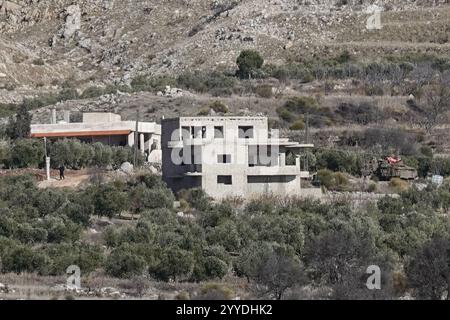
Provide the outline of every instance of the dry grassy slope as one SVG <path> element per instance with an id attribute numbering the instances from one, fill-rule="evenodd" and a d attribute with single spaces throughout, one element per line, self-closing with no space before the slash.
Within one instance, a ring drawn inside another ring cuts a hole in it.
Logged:
<path id="1" fill-rule="evenodd" d="M 51 90 L 53 85 L 69 78 L 78 79 L 80 83 L 117 82 L 128 81 L 139 73 L 167 73 L 178 74 L 184 70 L 203 69 L 233 69 L 236 57 L 243 48 L 255 48 L 262 52 L 269 63 L 281 63 L 298 60 L 307 55 L 334 55 L 346 48 L 365 57 L 407 51 L 448 52 L 449 43 L 442 44 L 449 32 L 450 5 L 430 7 L 431 1 L 383 1 L 391 11 L 383 13 L 384 30 L 368 32 L 365 28 L 365 22 L 368 16 L 364 11 L 369 1 L 364 1 L 364 5 L 355 5 L 358 1 L 349 1 L 349 6 L 337 7 L 324 0 L 307 1 L 287 0 L 241 0 L 235 8 L 204 25 L 197 34 L 190 36 L 190 30 L 213 15 L 212 0 L 154 0 L 150 1 L 84 0 L 75 2 L 81 7 L 81 29 L 73 39 L 61 39 L 57 36 L 64 24 L 65 10 L 74 1 L 64 0 L 51 1 L 13 0 L 17 4 L 22 5 L 21 9 L 11 12 L 0 11 L 0 102 L 8 102 L 19 99 L 10 92 L 1 89 L 13 84 L 19 89 L 31 92 L 39 85 L 39 90 Z M 32 63 L 38 58 L 44 59 L 46 65 L 40 66 Z M 52 48 L 48 45 L 50 38 L 56 40 Z M 222 0 L 217 3 L 228 3 L 232 1 Z"/>

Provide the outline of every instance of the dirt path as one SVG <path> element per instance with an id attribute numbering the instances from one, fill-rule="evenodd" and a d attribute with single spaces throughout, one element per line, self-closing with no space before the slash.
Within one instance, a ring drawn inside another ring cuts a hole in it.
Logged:
<path id="1" fill-rule="evenodd" d="M 38 183 L 38 187 L 43 189 L 48 188 L 66 188 L 64 187 L 74 188 L 78 187 L 89 180 L 90 175 L 85 171 L 66 171 L 64 180 L 59 180 L 59 174 L 52 171 L 51 175 L 52 179 L 50 180 L 45 180 Z"/>

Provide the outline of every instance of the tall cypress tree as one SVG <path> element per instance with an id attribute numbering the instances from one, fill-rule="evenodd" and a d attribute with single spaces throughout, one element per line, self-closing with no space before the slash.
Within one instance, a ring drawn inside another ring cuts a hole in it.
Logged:
<path id="1" fill-rule="evenodd" d="M 28 107 L 24 103 L 20 105 L 15 118 L 10 117 L 8 126 L 6 132 L 8 136 L 12 139 L 16 139 L 27 138 L 30 136 L 31 130 L 31 123 L 32 117 L 28 110 Z"/>

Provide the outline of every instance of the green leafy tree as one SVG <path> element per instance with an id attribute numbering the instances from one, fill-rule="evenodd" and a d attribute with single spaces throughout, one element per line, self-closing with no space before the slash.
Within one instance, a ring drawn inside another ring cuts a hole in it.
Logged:
<path id="1" fill-rule="evenodd" d="M 441 300 L 446 294 L 446 299 L 450 301 L 450 239 L 435 238 L 424 245 L 424 247 L 416 252 L 406 269 L 406 273 L 410 284 L 414 290 L 414 295 L 420 299 L 424 299 Z"/>
<path id="2" fill-rule="evenodd" d="M 222 279 L 227 273 L 229 268 L 227 263 L 219 257 L 215 256 L 201 256 L 196 259 L 196 263 L 194 268 L 192 277 L 191 278 L 195 281 L 202 281 L 212 279 Z"/>
<path id="3" fill-rule="evenodd" d="M 243 50 L 240 54 L 236 62 L 238 67 L 237 74 L 240 78 L 250 78 L 259 70 L 260 70 L 264 63 L 264 60 L 258 52 L 254 50 Z"/>
<path id="4" fill-rule="evenodd" d="M 26 105 L 27 104 L 21 104 L 14 119 L 13 117 L 9 117 L 9 122 L 6 131 L 7 135 L 12 139 L 18 139 L 29 138 L 31 131 L 31 123 L 32 117 Z"/>
<path id="5" fill-rule="evenodd" d="M 314 277 L 319 281 L 324 281 L 325 283 L 333 285 L 343 283 L 347 276 L 355 271 L 354 267 L 361 266 L 366 266 L 371 265 L 370 260 L 376 257 L 376 253 L 373 241 L 370 237 L 364 236 L 353 230 L 344 230 L 340 231 L 330 230 L 308 244 L 305 254 L 306 261 L 315 271 Z"/>
<path id="6" fill-rule="evenodd" d="M 122 246 L 112 251 L 112 253 L 108 257 L 105 263 L 105 269 L 106 273 L 112 276 L 122 278 L 130 278 L 134 276 L 142 275 L 144 271 L 145 265 L 145 260 L 140 256 L 135 254 L 130 246 L 131 245 L 122 245 Z"/>
<path id="7" fill-rule="evenodd" d="M 235 266 L 237 273 L 241 276 L 246 276 L 248 283 L 252 279 L 258 279 L 259 275 L 259 269 L 262 264 L 267 260 L 272 249 L 269 243 L 265 242 L 251 242 L 248 246 L 243 249 L 237 259 Z"/>
<path id="8" fill-rule="evenodd" d="M 175 247 L 171 246 L 164 249 L 164 250 L 160 258 L 160 262 L 154 270 L 149 270 L 159 279 L 166 281 L 172 279 L 175 281 L 181 277 L 188 276 L 191 272 L 193 268 L 194 264 L 194 259 L 192 253 L 188 251 Z"/>
<path id="9" fill-rule="evenodd" d="M 260 266 L 258 278 L 258 282 L 266 287 L 267 293 L 279 300 L 281 300 L 286 290 L 294 286 L 303 284 L 306 282 L 306 278 L 304 270 L 298 259 L 290 256 L 279 250 L 274 250 L 269 256 L 267 260 Z"/>
<path id="10" fill-rule="evenodd" d="M 40 274 L 47 274 L 50 261 L 48 257 L 42 253 L 38 253 L 34 251 L 30 248 L 25 246 L 19 246 L 11 250 L 11 251 L 2 261 L 3 266 L 2 267 L 3 271 L 8 272 L 22 273 L 23 272 L 29 272 L 31 273 L 36 272 Z"/>
<path id="11" fill-rule="evenodd" d="M 96 187 L 92 187 L 90 190 L 93 196 L 93 200 L 94 210 L 97 215 L 111 218 L 119 214 L 127 208 L 128 202 L 128 198 L 126 193 L 119 190 L 108 184 L 109 185 L 100 185 Z"/>
<path id="12" fill-rule="evenodd" d="M 207 238 L 210 243 L 214 244 L 221 245 L 229 252 L 236 252 L 241 246 L 241 238 L 234 222 L 230 220 L 222 224 L 213 228 L 209 228 L 207 234 Z"/>
<path id="13" fill-rule="evenodd" d="M 6 162 L 7 166 L 11 168 L 18 168 L 37 167 L 43 163 L 44 159 L 44 147 L 42 141 L 34 139 L 20 139 L 16 140 L 11 149 L 10 158 Z"/>

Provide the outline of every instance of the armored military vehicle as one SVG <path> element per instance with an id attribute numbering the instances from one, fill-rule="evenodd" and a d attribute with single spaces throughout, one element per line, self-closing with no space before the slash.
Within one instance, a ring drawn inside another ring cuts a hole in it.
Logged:
<path id="1" fill-rule="evenodd" d="M 412 167 L 408 166 L 404 164 L 402 159 L 398 157 L 388 157 L 378 160 L 374 159 L 365 165 L 363 172 L 364 176 L 368 176 L 375 175 L 382 181 L 388 181 L 394 178 L 399 178 L 405 180 L 414 180 L 418 178 L 418 173 L 416 169 Z"/>

